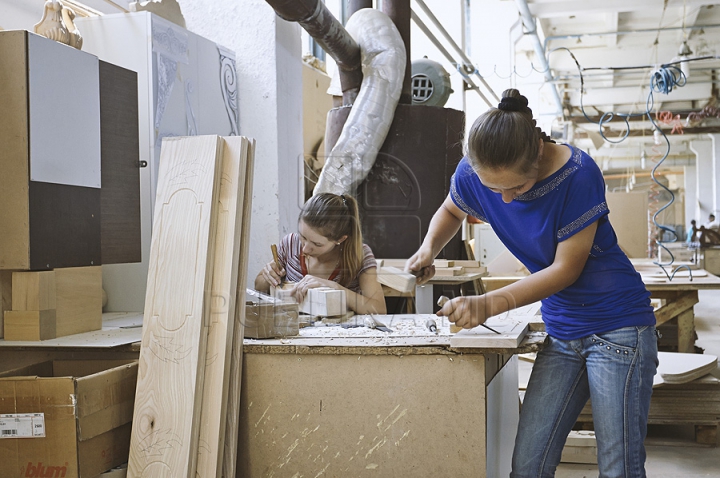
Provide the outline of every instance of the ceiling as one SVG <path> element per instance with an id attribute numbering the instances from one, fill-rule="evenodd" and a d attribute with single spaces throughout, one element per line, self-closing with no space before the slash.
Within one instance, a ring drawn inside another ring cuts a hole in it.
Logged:
<path id="1" fill-rule="evenodd" d="M 653 92 L 653 117 L 667 134 L 677 136 L 709 133 L 720 133 L 720 120 L 698 114 L 705 106 L 717 106 L 717 71 L 720 65 L 720 19 L 720 1 L 694 0 L 536 0 L 528 2 L 529 11 L 537 22 L 538 35 L 548 58 L 551 75 L 549 80 L 556 88 L 563 105 L 564 119 L 579 127 L 575 129 L 577 139 L 588 137 L 586 131 L 599 132 L 598 123 L 604 113 L 634 114 L 629 119 L 630 135 L 652 138 L 653 126 L 646 116 L 651 77 L 662 66 L 679 60 L 679 51 L 685 40 L 691 52 L 686 54 L 689 59 L 711 57 L 701 60 L 688 61 L 689 72 L 686 85 L 675 87 L 669 94 Z M 614 120 L 603 124 L 603 134 L 618 139 L 624 135 L 627 127 L 621 116 L 615 116 Z M 531 44 L 525 38 L 516 44 L 516 53 L 530 50 Z M 655 110 L 668 112 L 656 119 Z M 719 113 L 709 109 L 705 113 Z"/>

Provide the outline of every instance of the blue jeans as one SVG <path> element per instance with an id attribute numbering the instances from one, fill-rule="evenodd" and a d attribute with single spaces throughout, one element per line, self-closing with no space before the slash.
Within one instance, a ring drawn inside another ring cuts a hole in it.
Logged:
<path id="1" fill-rule="evenodd" d="M 657 366 L 657 339 L 654 325 L 624 328 L 575 340 L 565 341 L 548 336 L 543 349 L 538 353 L 523 402 L 513 455 L 511 478 L 536 478 L 553 477 L 566 439 L 586 402 L 591 399 L 594 425 L 597 443 L 600 478 L 624 477 L 629 478 L 646 477 L 644 466 L 646 456 L 644 446 L 653 380 Z"/>

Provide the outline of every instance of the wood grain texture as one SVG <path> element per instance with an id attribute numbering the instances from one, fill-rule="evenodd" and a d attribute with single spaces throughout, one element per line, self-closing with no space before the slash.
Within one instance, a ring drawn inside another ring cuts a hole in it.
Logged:
<path id="1" fill-rule="evenodd" d="M 52 309 L 56 309 L 56 292 L 55 275 L 54 271 L 39 271 L 37 272 L 16 272 L 12 273 L 12 310 L 21 311 L 35 311 Z"/>
<path id="2" fill-rule="evenodd" d="M 385 285 L 402 292 L 413 292 L 416 285 L 416 277 L 413 275 L 395 267 L 379 267 L 377 272 L 378 282 Z"/>
<path id="3" fill-rule="evenodd" d="M 7 311 L 4 318 L 5 340 L 10 341 L 38 341 L 56 338 L 56 312 L 53 308 L 48 310 L 32 311 Z"/>
<path id="4" fill-rule="evenodd" d="M 56 292 L 57 328 L 56 332 L 58 337 L 99 330 L 102 328 L 102 266 L 90 266 L 58 269 L 54 269 Z"/>
<path id="5" fill-rule="evenodd" d="M 247 157 L 249 143 L 247 138 L 235 136 L 223 139 L 222 171 L 219 192 L 212 284 L 212 308 L 209 322 L 199 439 L 197 478 L 215 478 L 221 471 L 226 423 L 227 396 L 234 325 L 242 228 L 242 217 Z"/>
<path id="6" fill-rule="evenodd" d="M 164 139 L 161 152 L 153 232 L 151 244 L 147 290 L 128 471 L 128 477 L 165 478 L 196 477 L 198 435 L 207 335 L 203 318 L 209 316 L 211 304 L 212 264 L 215 239 L 215 223 L 213 207 L 216 203 L 220 172 L 221 144 L 217 135 Z"/>
<path id="7" fill-rule="evenodd" d="M 237 300 L 235 304 L 235 324 L 233 332 L 228 393 L 223 460 L 221 477 L 232 478 L 236 477 L 240 409 L 243 350 L 245 317 L 245 307 L 244 300 Z M 253 187 L 255 141 L 251 139 L 248 149 L 243 204 L 240 260 L 238 274 L 237 297 L 244 297 L 247 281 L 247 272 L 249 250 Z"/>
<path id="8" fill-rule="evenodd" d="M 29 269 L 29 212 L 28 208 L 29 154 L 29 139 L 28 128 L 29 120 L 27 102 L 27 32 L 19 31 L 0 32 L 0 112 L 0 145 L 0 172 L 0 230 L 0 269 L 10 269 L 25 270 Z"/>
<path id="9" fill-rule="evenodd" d="M 528 329 L 528 325 L 527 321 L 490 321 L 486 324 L 501 333 L 499 335 L 483 327 L 476 327 L 472 329 L 463 329 L 450 338 L 450 346 L 454 348 L 488 348 L 515 347 L 519 346 L 526 334 Z"/>
<path id="10" fill-rule="evenodd" d="M 103 264 L 141 262 L 141 245 L 139 143 L 138 113 L 138 82 L 137 73 L 100 60 L 99 66 L 100 86 L 101 181 L 101 255 Z"/>

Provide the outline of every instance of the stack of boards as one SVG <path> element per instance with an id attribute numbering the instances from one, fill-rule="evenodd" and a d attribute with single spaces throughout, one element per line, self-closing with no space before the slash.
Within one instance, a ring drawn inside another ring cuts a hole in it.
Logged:
<path id="1" fill-rule="evenodd" d="M 235 476 L 240 392 L 245 282 L 251 207 L 254 141 L 241 137 L 196 136 L 164 139 L 161 150 L 138 376 L 127 477 L 208 477 Z"/>
<path id="2" fill-rule="evenodd" d="M 382 284 L 402 292 L 413 292 L 416 284 L 416 277 L 410 273 L 404 272 L 405 265 L 407 261 L 406 259 L 377 259 L 378 269 L 377 273 L 378 277 L 378 281 Z M 435 259 L 433 263 L 435 267 L 435 278 L 442 277 L 453 277 L 486 272 L 486 268 L 480 265 L 479 261 L 469 260 L 449 260 Z"/>

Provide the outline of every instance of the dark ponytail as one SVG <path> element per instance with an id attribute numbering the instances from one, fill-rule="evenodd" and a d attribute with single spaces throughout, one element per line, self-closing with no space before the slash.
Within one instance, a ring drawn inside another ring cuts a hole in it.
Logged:
<path id="1" fill-rule="evenodd" d="M 537 158 L 539 151 L 538 139 L 548 142 L 554 142 L 537 126 L 527 100 L 517 89 L 508 89 L 503 92 L 501 101 L 497 108 L 492 108 L 480 116 L 473 125 L 469 133 L 467 145 L 467 153 L 472 165 L 475 169 L 487 168 L 492 169 L 518 168 L 523 172 L 529 171 Z"/>

